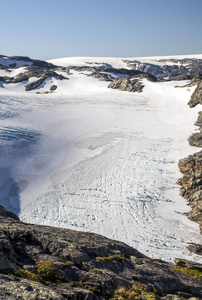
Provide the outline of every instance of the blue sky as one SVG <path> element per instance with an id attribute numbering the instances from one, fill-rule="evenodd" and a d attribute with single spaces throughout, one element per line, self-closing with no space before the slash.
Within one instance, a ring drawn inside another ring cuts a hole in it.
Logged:
<path id="1" fill-rule="evenodd" d="M 29 56 L 33 58 L 45 59 L 74 56 L 102 56 L 125 57 L 162 55 L 189 54 L 202 54 L 202 22 L 201 18 L 202 6 L 202 0 L 0 0 L 0 10 L 1 14 L 0 23 L 1 28 L 0 35 L 1 46 L 0 47 L 0 54 L 9 55 L 22 55 Z"/>

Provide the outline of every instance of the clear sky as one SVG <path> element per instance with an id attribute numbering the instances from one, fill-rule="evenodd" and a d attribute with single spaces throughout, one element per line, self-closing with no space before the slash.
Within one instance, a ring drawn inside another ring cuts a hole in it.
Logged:
<path id="1" fill-rule="evenodd" d="M 0 44 L 0 54 L 9 55 L 24 55 L 33 58 L 46 59 L 75 56 L 102 56 L 125 57 L 162 55 L 191 54 L 202 54 L 202 0 L 0 0 Z"/>

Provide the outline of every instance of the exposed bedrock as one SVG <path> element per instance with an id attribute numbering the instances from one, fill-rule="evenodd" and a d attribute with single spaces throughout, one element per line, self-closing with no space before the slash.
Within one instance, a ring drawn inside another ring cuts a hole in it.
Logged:
<path id="1" fill-rule="evenodd" d="M 197 297 L 202 297 L 202 281 L 178 270 L 174 267 L 162 261 L 148 258 L 136 250 L 120 242 L 108 239 L 100 235 L 44 226 L 28 224 L 22 222 L 12 213 L 0 206 L 0 293 L 1 299 L 28 299 L 32 296 L 30 299 L 110 299 L 116 289 L 120 286 L 128 287 L 139 282 L 143 284 L 151 291 L 155 291 L 155 299 L 160 299 L 171 293 L 180 297 L 186 294 L 186 298 Z M 202 268 L 201 264 L 190 265 L 200 276 Z M 189 269 L 189 262 L 182 261 L 188 265 L 187 269 Z M 169 299 L 173 299 L 177 296 L 170 296 Z"/>
<path id="2" fill-rule="evenodd" d="M 61 72 L 62 71 L 66 72 L 66 68 L 56 66 L 50 63 L 43 61 L 30 59 L 29 57 L 23 57 L 19 56 L 7 57 L 0 55 L 0 58 L 3 58 L 5 63 L 7 64 L 11 62 L 8 66 L 0 65 L 0 69 L 5 70 L 8 74 L 0 77 L 0 81 L 6 84 L 15 83 L 19 83 L 21 82 L 25 84 L 25 90 L 28 91 L 38 88 L 43 84 L 46 79 L 50 78 L 54 78 L 59 80 L 68 79 L 68 78 L 62 75 L 57 73 L 57 71 Z M 9 76 L 9 73 L 13 70 L 18 70 L 16 69 L 20 69 L 20 73 L 13 77 Z M 38 78 L 32 82 L 27 83 L 30 78 Z M 21 71 L 20 67 L 24 67 L 24 70 Z"/>
<path id="3" fill-rule="evenodd" d="M 188 217 L 192 220 L 198 223 L 199 223 L 201 231 L 202 233 L 202 151 L 199 152 L 194 154 L 187 157 L 188 158 L 182 159 L 180 160 L 179 165 L 180 170 L 184 175 L 180 180 L 179 178 L 178 182 L 181 186 L 180 193 L 183 197 L 187 199 L 192 209 L 191 212 L 188 213 Z"/>
<path id="4" fill-rule="evenodd" d="M 202 112 L 199 112 L 198 118 L 196 122 L 195 123 L 196 126 L 199 126 L 199 132 L 195 133 L 190 136 L 188 140 L 189 140 L 189 144 L 192 146 L 198 147 L 201 148 L 202 146 Z"/>
<path id="5" fill-rule="evenodd" d="M 142 92 L 143 88 L 144 88 L 144 84 L 142 83 L 142 79 L 145 78 L 146 78 L 151 81 L 156 81 L 156 78 L 150 74 L 144 73 L 133 76 L 123 77 L 115 79 L 108 87 L 114 89 L 118 89 L 123 91 L 136 92 Z"/>
<path id="6" fill-rule="evenodd" d="M 114 89 L 118 89 L 123 91 L 136 92 L 142 92 L 144 86 L 141 81 L 138 80 L 132 77 L 128 78 L 129 77 L 125 78 L 119 78 L 114 80 L 108 87 Z"/>
<path id="7" fill-rule="evenodd" d="M 114 78 L 111 74 L 105 73 L 103 73 L 95 71 L 96 72 L 93 72 L 90 74 L 88 76 L 96 78 L 100 80 L 101 81 L 113 81 L 114 79 Z"/>
<path id="8" fill-rule="evenodd" d="M 190 100 L 188 104 L 189 104 L 190 107 L 194 107 L 198 104 L 202 104 L 202 79 L 201 79 L 192 95 Z"/>
<path id="9" fill-rule="evenodd" d="M 191 220 L 197 222 L 200 226 L 201 234 L 202 232 L 202 151 L 198 152 L 185 158 L 179 161 L 179 165 L 180 171 L 185 175 L 177 181 L 181 186 L 180 193 L 183 197 L 187 199 L 191 207 L 191 211 L 187 215 Z M 199 126 L 199 132 L 192 134 L 189 138 L 189 145 L 194 146 L 201 148 L 202 146 L 202 112 L 199 112 L 198 118 L 195 124 L 197 126 Z M 195 81 L 190 83 L 199 82 L 196 89 L 192 95 L 190 100 L 188 104 L 191 108 L 197 105 L 197 104 L 201 104 L 202 92 L 202 84 L 201 75 L 197 75 L 193 80 Z M 192 245 L 188 248 L 192 251 L 202 256 L 202 245 Z"/>
<path id="10" fill-rule="evenodd" d="M 17 83 L 25 81 L 27 81 L 31 78 L 34 77 L 39 78 L 39 79 L 25 85 L 25 90 L 27 91 L 35 89 L 39 87 L 46 79 L 51 78 L 51 77 L 56 79 L 61 80 L 65 79 L 68 80 L 68 78 L 56 73 L 57 72 L 51 71 L 43 71 L 36 69 L 32 67 L 29 71 L 22 73 L 19 74 L 14 77 L 2 77 L 2 80 L 0 77 L 0 81 L 3 81 L 7 84 L 12 83 Z"/>
<path id="11" fill-rule="evenodd" d="M 141 75 L 148 78 L 152 81 L 157 81 L 156 77 L 154 75 L 137 70 L 134 70 L 123 68 L 104 67 L 100 67 L 82 66 L 70 66 L 66 68 L 68 74 L 70 69 L 82 72 L 92 72 L 92 73 L 88 75 L 93 77 L 94 73 L 104 74 L 108 74 L 120 76 L 120 75 L 131 76 L 141 76 Z"/>
<path id="12" fill-rule="evenodd" d="M 125 60 L 126 63 L 129 68 L 149 73 L 155 76 L 160 80 L 172 80 L 177 77 L 180 76 L 189 76 L 193 74 L 200 73 L 202 73 L 202 60 L 200 59 L 190 59 L 184 58 L 186 59 L 163 59 L 159 60 L 160 64 L 155 64 L 157 63 L 152 64 L 152 59 L 150 63 L 136 60 Z"/>
<path id="13" fill-rule="evenodd" d="M 9 64 L 10 69 L 11 68 L 15 68 L 17 64 L 18 61 L 22 62 L 21 65 L 22 66 L 32 65 L 33 66 L 48 69 L 53 69 L 58 67 L 53 64 L 45 61 L 32 59 L 26 56 L 8 56 L 0 55 L 0 58 L 4 58 L 9 59 L 12 63 Z M 7 66 L 6 67 L 7 69 Z"/>

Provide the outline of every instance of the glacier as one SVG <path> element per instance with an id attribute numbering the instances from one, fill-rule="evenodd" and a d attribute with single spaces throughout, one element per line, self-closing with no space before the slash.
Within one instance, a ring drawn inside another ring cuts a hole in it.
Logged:
<path id="1" fill-rule="evenodd" d="M 0 162 L 1 166 L 0 183 L 0 204 L 18 214 L 23 221 L 98 233 L 124 242 L 151 257 L 158 258 L 171 262 L 177 257 L 200 261 L 200 256 L 189 252 L 187 248 L 188 244 L 202 242 L 198 225 L 187 218 L 186 214 L 190 209 L 185 200 L 179 196 L 179 186 L 175 183 L 181 175 L 178 168 L 178 160 L 197 151 L 194 147 L 190 147 L 187 140 L 193 131 L 199 108 L 191 109 L 186 105 L 195 87 L 183 87 L 186 82 L 150 82 L 143 78 L 145 88 L 141 94 L 107 89 L 108 83 L 89 77 L 83 72 L 72 71 L 71 80 L 57 82 L 58 88 L 56 93 L 39 95 L 33 92 L 25 93 L 21 84 L 9 84 L 9 88 L 0 87 Z"/>

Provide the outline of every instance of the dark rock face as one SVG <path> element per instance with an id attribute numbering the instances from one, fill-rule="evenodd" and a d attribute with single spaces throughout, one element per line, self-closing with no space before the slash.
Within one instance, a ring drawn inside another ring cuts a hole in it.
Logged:
<path id="1" fill-rule="evenodd" d="M 0 57 L 7 57 L 9 60 L 14 61 L 23 61 L 26 63 L 22 66 L 27 66 L 26 62 L 28 63 L 32 63 L 32 66 L 48 69 L 53 69 L 58 67 L 54 65 L 45 61 L 31 59 L 31 58 L 24 56 L 8 56 L 0 55 Z M 15 62 L 9 65 L 10 68 L 14 68 L 16 67 L 16 63 Z"/>
<path id="2" fill-rule="evenodd" d="M 52 85 L 50 88 L 51 91 L 53 91 L 57 89 L 57 85 Z"/>
<path id="3" fill-rule="evenodd" d="M 106 73 L 93 72 L 89 75 L 87 75 L 98 79 L 101 81 L 113 81 L 114 79 L 115 78 L 111 75 Z"/>
<path id="4" fill-rule="evenodd" d="M 0 77 L 0 81 L 5 82 L 5 78 L 4 77 Z"/>
<path id="5" fill-rule="evenodd" d="M 122 75 L 134 77 L 137 76 L 135 77 L 147 78 L 148 80 L 156 82 L 157 80 L 157 78 L 151 74 L 147 73 L 137 70 L 132 70 L 123 68 L 117 69 L 119 68 L 107 67 L 99 67 L 81 66 L 71 66 L 66 69 L 68 74 L 70 69 L 82 72 L 90 72 L 92 73 L 87 76 L 91 76 L 97 78 L 101 80 L 105 80 L 107 81 L 114 80 L 114 76 L 112 75 L 122 76 Z"/>
<path id="6" fill-rule="evenodd" d="M 137 281 L 146 284 L 148 287 L 157 289 L 159 294 L 159 298 L 163 297 L 163 293 L 187 293 L 189 296 L 202 297 L 202 281 L 175 270 L 168 264 L 159 260 L 150 259 L 139 252 L 123 243 L 108 239 L 102 236 L 89 233 L 85 233 L 64 229 L 28 224 L 19 221 L 17 217 L 0 206 L 0 293 L 1 299 L 110 299 L 109 295 L 119 286 L 130 286 Z M 43 280 L 38 282 L 23 278 L 23 274 L 34 274 L 37 264 L 40 260 L 54 262 L 54 267 L 59 275 L 59 280 L 57 284 L 49 280 L 49 282 Z M 198 263 L 196 268 L 202 268 Z M 105 295 L 108 290 L 108 296 Z"/>
<path id="7" fill-rule="evenodd" d="M 126 63 L 129 68 L 140 71 L 149 73 L 155 76 L 156 76 L 159 81 L 164 80 L 174 80 L 176 77 L 181 76 L 190 76 L 197 73 L 202 73 L 202 60 L 200 59 L 188 59 L 184 58 L 186 59 L 162 59 L 158 61 L 163 64 L 162 65 L 158 65 L 150 63 L 141 62 L 137 60 L 125 60 Z"/>
<path id="8" fill-rule="evenodd" d="M 36 69 L 32 67 L 31 70 L 23 73 L 21 73 L 14 77 L 3 77 L 3 79 L 6 84 L 13 83 L 17 83 L 25 81 L 28 81 L 30 78 L 35 77 L 39 78 L 39 79 L 31 83 L 25 85 L 25 90 L 28 91 L 38 88 L 47 78 L 51 78 L 52 77 L 56 79 L 62 80 L 64 79 L 68 80 L 68 78 L 67 78 L 62 75 L 60 75 L 53 71 L 42 71 L 38 69 Z"/>

